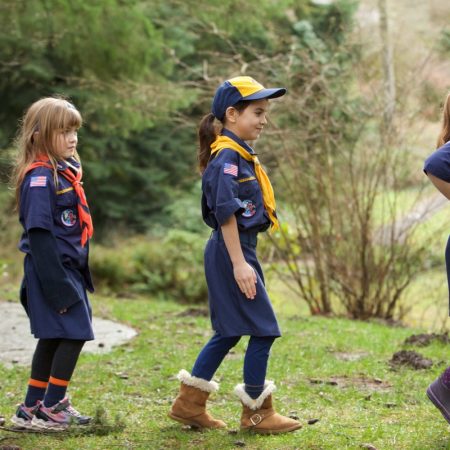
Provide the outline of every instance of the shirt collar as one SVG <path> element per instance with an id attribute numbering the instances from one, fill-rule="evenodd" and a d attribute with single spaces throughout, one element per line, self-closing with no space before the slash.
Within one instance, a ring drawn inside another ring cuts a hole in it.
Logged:
<path id="1" fill-rule="evenodd" d="M 246 142 L 239 138 L 239 137 L 229 130 L 225 128 L 223 128 L 221 134 L 228 137 L 232 139 L 241 146 L 247 151 L 251 154 L 256 154 L 252 148 L 252 147 L 247 144 Z"/>
<path id="2" fill-rule="evenodd" d="M 69 158 L 67 161 L 65 160 L 58 161 L 57 168 L 59 170 L 64 170 L 68 168 L 69 167 L 67 163 L 68 162 L 73 166 L 79 169 L 80 165 L 74 158 Z"/>
<path id="3" fill-rule="evenodd" d="M 62 161 L 58 161 L 57 165 L 57 169 L 59 170 L 63 170 L 67 169 L 68 166 L 67 165 L 65 161 L 63 159 Z"/>

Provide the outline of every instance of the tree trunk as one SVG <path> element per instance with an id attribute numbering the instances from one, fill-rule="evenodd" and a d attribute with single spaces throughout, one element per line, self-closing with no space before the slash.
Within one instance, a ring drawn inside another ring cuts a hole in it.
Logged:
<path id="1" fill-rule="evenodd" d="M 387 6 L 387 0 L 378 0 L 378 7 L 380 18 L 380 29 L 382 53 L 383 73 L 384 101 L 384 121 L 385 131 L 388 135 L 392 130 L 392 124 L 395 111 L 396 98 L 395 75 L 393 58 L 393 54 L 389 31 L 389 24 Z"/>

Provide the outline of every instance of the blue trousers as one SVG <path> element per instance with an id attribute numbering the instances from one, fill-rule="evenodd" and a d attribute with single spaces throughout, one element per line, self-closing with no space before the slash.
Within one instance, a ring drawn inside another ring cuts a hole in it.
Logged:
<path id="1" fill-rule="evenodd" d="M 268 360 L 270 349 L 276 337 L 269 336 L 265 337 L 250 336 L 248 346 L 245 355 L 243 373 L 245 389 L 251 398 L 256 398 L 263 392 L 266 375 Z M 231 337 L 223 337 L 217 332 L 205 346 L 199 354 L 192 370 L 192 375 L 209 381 L 213 378 L 214 374 L 228 353 L 240 340 L 241 336 Z"/>

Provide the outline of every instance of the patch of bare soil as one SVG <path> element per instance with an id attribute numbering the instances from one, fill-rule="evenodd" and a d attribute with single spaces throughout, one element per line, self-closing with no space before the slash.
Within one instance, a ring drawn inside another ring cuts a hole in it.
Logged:
<path id="1" fill-rule="evenodd" d="M 391 384 L 382 380 L 378 378 L 373 378 L 362 376 L 351 377 L 345 376 L 334 376 L 329 378 L 325 380 L 319 379 L 310 379 L 311 384 L 319 384 L 330 385 L 335 386 L 341 388 L 346 388 L 353 387 L 361 390 L 368 391 L 385 391 L 389 390 L 392 386 Z"/>
<path id="2" fill-rule="evenodd" d="M 333 354 L 337 359 L 345 361 L 356 361 L 361 359 L 369 355 L 369 353 L 367 352 L 362 351 L 358 352 L 333 352 Z"/>
<path id="3" fill-rule="evenodd" d="M 175 315 L 178 317 L 208 317 L 209 313 L 207 309 L 201 308 L 189 308 Z"/>
<path id="4" fill-rule="evenodd" d="M 397 368 L 401 366 L 406 366 L 415 370 L 426 369 L 432 367 L 433 363 L 431 359 L 425 357 L 418 353 L 414 351 L 404 350 L 395 353 L 389 363 L 392 368 Z"/>
<path id="5" fill-rule="evenodd" d="M 450 343 L 450 339 L 447 333 L 437 334 L 439 333 L 431 333 L 427 334 L 420 334 L 412 335 L 405 340 L 403 344 L 411 345 L 415 345 L 420 347 L 429 346 L 432 342 L 436 340 L 446 344 Z"/>

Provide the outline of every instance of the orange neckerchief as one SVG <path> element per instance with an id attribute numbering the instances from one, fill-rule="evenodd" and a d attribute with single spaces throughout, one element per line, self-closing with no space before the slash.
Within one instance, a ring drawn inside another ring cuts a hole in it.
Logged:
<path id="1" fill-rule="evenodd" d="M 76 174 L 68 167 L 65 169 L 58 169 L 58 173 L 68 180 L 71 184 L 77 196 L 77 205 L 81 228 L 81 244 L 83 248 L 86 243 L 93 235 L 94 230 L 91 216 L 81 180 L 82 176 L 82 171 L 81 166 Z M 40 157 L 26 169 L 25 174 L 38 167 L 45 167 L 53 170 L 53 166 L 50 164 L 49 160 L 45 159 L 45 156 Z"/>

